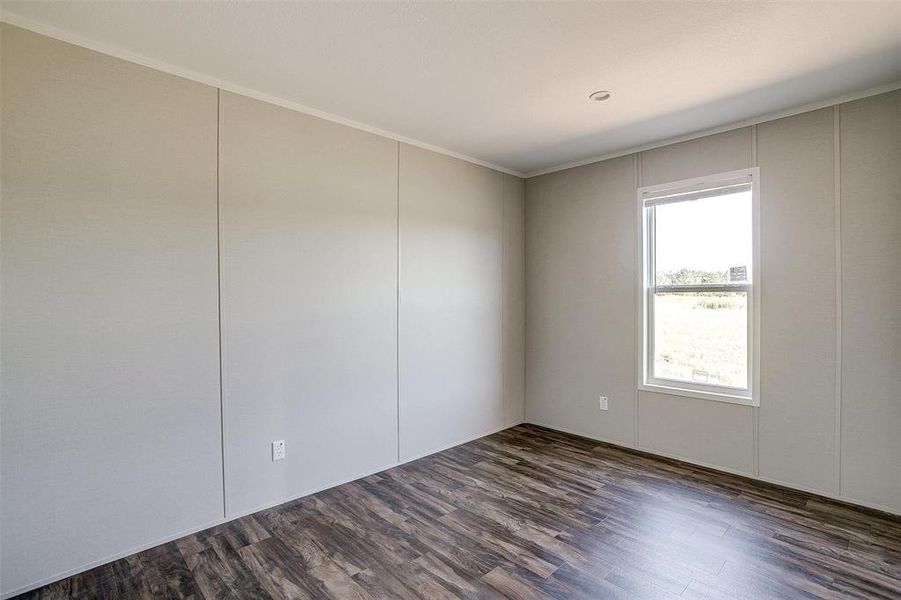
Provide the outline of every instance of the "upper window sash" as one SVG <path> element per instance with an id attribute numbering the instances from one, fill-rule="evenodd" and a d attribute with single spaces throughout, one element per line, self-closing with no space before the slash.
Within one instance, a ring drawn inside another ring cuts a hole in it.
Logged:
<path id="1" fill-rule="evenodd" d="M 673 203 L 690 201 L 744 192 L 752 190 L 752 179 L 750 175 L 744 174 L 743 175 L 716 180 L 707 180 L 674 188 L 670 185 L 653 186 L 643 189 L 641 194 L 643 205 L 647 207 Z"/>
<path id="2" fill-rule="evenodd" d="M 753 180 L 752 175 L 745 172 L 739 174 L 734 172 L 722 174 L 720 179 L 703 178 L 699 181 L 675 187 L 671 184 L 665 184 L 643 188 L 641 192 L 642 205 L 648 212 L 650 230 L 645 229 L 646 243 L 646 266 L 650 268 L 654 266 L 655 238 L 653 231 L 654 207 L 664 205 L 691 201 L 752 191 Z M 740 291 L 751 292 L 753 281 L 709 284 L 687 284 L 677 285 L 657 284 L 655 271 L 651 270 L 646 281 L 646 288 L 653 292 L 697 292 L 708 291 L 719 292 Z"/>

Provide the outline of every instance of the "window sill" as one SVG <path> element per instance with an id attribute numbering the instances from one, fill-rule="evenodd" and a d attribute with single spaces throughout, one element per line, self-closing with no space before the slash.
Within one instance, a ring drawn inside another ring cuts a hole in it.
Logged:
<path id="1" fill-rule="evenodd" d="M 647 392 L 685 397 L 704 400 L 709 400 L 728 403 L 755 407 L 759 407 L 759 402 L 752 397 L 710 392 L 674 387 L 650 384 L 640 384 L 637 390 Z"/>

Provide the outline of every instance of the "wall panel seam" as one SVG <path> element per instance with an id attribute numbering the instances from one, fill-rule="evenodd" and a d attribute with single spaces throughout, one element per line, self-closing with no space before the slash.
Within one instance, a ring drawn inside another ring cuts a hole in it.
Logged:
<path id="1" fill-rule="evenodd" d="M 833 110 L 833 136 L 834 154 L 833 158 L 834 176 L 834 205 L 835 285 L 835 345 L 834 352 L 835 366 L 834 415 L 835 429 L 834 452 L 834 493 L 840 496 L 842 492 L 841 483 L 842 429 L 841 424 L 842 410 L 842 253 L 841 210 L 841 112 L 840 105 L 834 105 Z"/>
<path id="2" fill-rule="evenodd" d="M 762 396 L 762 385 L 759 375 L 762 371 L 760 361 L 756 359 L 753 373 L 749 375 L 755 378 L 754 385 L 757 395 L 757 406 L 752 406 L 752 469 L 755 476 L 759 476 L 760 472 L 759 459 L 759 413 Z M 752 167 L 759 167 L 758 144 L 758 128 L 756 124 L 751 127 L 750 133 L 751 153 L 751 161 Z M 760 244 L 757 268 L 758 272 L 754 274 L 755 284 L 760 291 L 762 280 L 760 273 L 760 267 L 763 261 L 762 255 L 763 251 L 762 244 Z M 762 354 L 759 347 L 762 341 L 757 335 L 755 350 L 755 355 L 759 358 Z M 762 212 L 763 208 L 762 198 L 759 199 L 758 213 Z M 757 309 L 762 323 L 762 302 Z M 762 217 L 758 217 L 758 228 L 762 222 Z M 763 294 L 758 292 L 757 296 L 761 299 Z M 759 327 L 761 323 L 756 323 L 755 328 Z M 762 237 L 758 231 L 758 240 Z M 759 180 L 757 186 L 761 185 Z"/>
<path id="3" fill-rule="evenodd" d="M 401 289 L 401 239 L 400 190 L 400 142 L 396 141 L 396 148 L 396 274 L 396 322 L 395 326 L 396 348 L 396 430 L 397 462 L 401 461 L 401 417 L 400 413 L 401 405 L 400 340 Z"/>
<path id="4" fill-rule="evenodd" d="M 640 448 L 640 442 L 639 432 L 640 426 L 640 393 L 637 385 L 643 382 L 644 348 L 644 316 L 642 310 L 638 308 L 643 306 L 641 298 L 644 293 L 643 284 L 643 266 L 642 253 L 643 249 L 642 232 L 642 208 L 638 205 L 633 211 L 634 220 L 633 231 L 636 235 L 636 241 L 633 245 L 634 258 L 632 263 L 636 268 L 635 276 L 636 280 L 633 295 L 633 337 L 636 342 L 635 355 L 634 359 L 636 370 L 634 380 L 636 387 L 634 394 L 634 422 L 633 426 L 634 448 Z M 633 197 L 639 187 L 643 187 L 642 160 L 642 152 L 636 152 L 633 161 L 633 176 L 634 180 Z M 635 202 L 635 198 L 630 198 L 630 202 Z"/>
<path id="5" fill-rule="evenodd" d="M 528 411 L 528 399 L 529 393 L 528 388 L 529 358 L 530 354 L 528 345 L 529 327 L 528 298 L 529 294 L 528 241 L 528 195 L 529 179 L 523 179 L 522 208 L 522 254 L 523 280 L 522 284 L 523 304 L 522 309 L 523 321 L 522 325 L 523 337 L 522 357 L 523 369 L 522 380 L 523 388 L 521 421 L 526 422 Z"/>
<path id="6" fill-rule="evenodd" d="M 502 422 L 506 424 L 508 411 L 507 402 L 507 379 L 506 368 L 507 364 L 506 349 L 507 337 L 506 318 L 507 314 L 506 307 L 507 296 L 506 281 L 506 219 L 506 176 L 502 174 L 500 190 L 501 216 L 500 236 L 501 240 L 501 334 L 501 390 Z"/>
<path id="7" fill-rule="evenodd" d="M 224 361 L 223 324 L 223 292 L 222 262 L 223 246 L 222 239 L 223 233 L 220 182 L 221 177 L 220 170 L 222 150 L 221 141 L 221 89 L 217 88 L 216 133 L 216 207 L 217 229 L 217 281 L 218 335 L 220 419 L 220 437 L 221 449 L 223 519 L 228 516 L 226 429 Z"/>
<path id="8" fill-rule="evenodd" d="M 522 202 L 520 210 L 522 222 L 521 257 L 522 255 L 522 283 L 520 288 L 522 295 L 522 319 L 521 324 L 522 330 L 522 372 L 521 376 L 522 390 L 522 408 L 517 420 L 524 421 L 526 412 L 527 378 L 526 364 L 527 350 L 527 299 L 526 286 L 527 282 L 526 269 L 526 180 L 522 181 Z"/>

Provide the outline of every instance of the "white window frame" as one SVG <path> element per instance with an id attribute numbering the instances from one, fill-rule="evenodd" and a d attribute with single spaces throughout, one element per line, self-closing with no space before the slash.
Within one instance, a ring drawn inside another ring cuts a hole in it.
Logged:
<path id="1" fill-rule="evenodd" d="M 638 334 L 639 390 L 759 407 L 759 378 L 760 284 L 761 280 L 759 230 L 759 168 L 756 167 L 638 188 L 637 203 L 639 229 L 638 282 L 639 313 L 642 318 Z M 676 194 L 688 194 L 710 188 L 751 183 L 752 252 L 751 282 L 739 284 L 706 284 L 679 286 L 655 286 L 654 239 L 650 234 L 654 216 L 654 210 L 646 210 L 646 200 L 656 205 L 652 200 Z M 666 291 L 747 291 L 748 387 L 744 389 L 665 379 L 653 377 L 653 320 L 654 294 L 664 287 Z"/>

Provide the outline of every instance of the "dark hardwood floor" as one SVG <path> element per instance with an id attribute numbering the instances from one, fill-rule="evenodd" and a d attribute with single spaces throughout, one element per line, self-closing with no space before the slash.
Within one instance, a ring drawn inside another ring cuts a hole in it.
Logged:
<path id="1" fill-rule="evenodd" d="M 163 545 L 75 576 L 25 595 L 34 598 L 454 598 L 458 597 L 559 598 L 901 598 L 901 519 L 669 460 L 660 459 L 533 426 L 525 425 Z"/>

